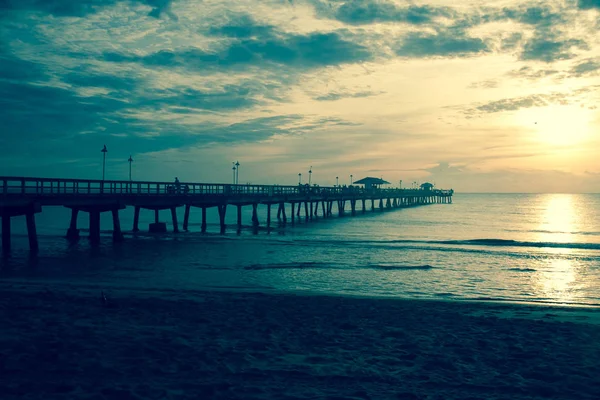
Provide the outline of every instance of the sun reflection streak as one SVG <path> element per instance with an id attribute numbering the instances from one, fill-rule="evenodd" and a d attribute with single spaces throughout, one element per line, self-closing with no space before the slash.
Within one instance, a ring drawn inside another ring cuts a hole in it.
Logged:
<path id="1" fill-rule="evenodd" d="M 548 196 L 545 204 L 543 208 L 543 212 L 540 216 L 540 222 L 538 230 L 540 233 L 540 240 L 544 242 L 550 242 L 567 243 L 572 241 L 574 231 L 577 221 L 577 216 L 574 207 L 573 196 L 568 194 L 553 194 Z"/>
<path id="2" fill-rule="evenodd" d="M 575 293 L 580 283 L 581 277 L 573 260 L 570 256 L 574 249 L 563 248 L 549 249 L 547 253 L 555 253 L 556 257 L 549 257 L 543 262 L 543 266 L 534 279 L 535 284 L 540 296 L 556 301 L 569 302 L 574 300 Z M 568 243 L 574 240 L 575 227 L 577 226 L 577 215 L 572 195 L 566 194 L 553 194 L 546 197 L 540 217 L 538 229 L 540 241 L 550 243 Z"/>

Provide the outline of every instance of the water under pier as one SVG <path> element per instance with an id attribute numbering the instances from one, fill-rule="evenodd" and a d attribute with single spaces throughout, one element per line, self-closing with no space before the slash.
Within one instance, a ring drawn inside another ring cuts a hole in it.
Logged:
<path id="1" fill-rule="evenodd" d="M 11 217 L 25 215 L 31 251 L 38 251 L 35 215 L 47 207 L 56 206 L 70 208 L 71 216 L 66 233 L 67 239 L 76 240 L 80 235 L 76 220 L 81 211 L 89 214 L 89 239 L 93 242 L 100 241 L 100 213 L 111 212 L 113 222 L 113 240 L 120 241 L 123 237 L 118 211 L 128 207 L 134 207 L 133 232 L 139 231 L 139 214 L 142 209 L 154 211 L 155 221 L 149 225 L 150 232 L 166 232 L 166 224 L 159 219 L 159 210 L 170 210 L 173 230 L 179 232 L 176 208 L 185 207 L 182 229 L 187 232 L 191 207 L 202 208 L 201 232 L 207 232 L 206 209 L 216 206 L 219 216 L 220 233 L 224 233 L 226 229 L 225 218 L 228 208 L 232 206 L 237 208 L 237 226 L 242 227 L 242 207 L 252 206 L 252 227 L 260 226 L 257 210 L 259 206 L 267 207 L 266 227 L 270 227 L 272 222 L 272 209 L 277 210 L 276 218 L 281 224 L 294 223 L 301 217 L 308 221 L 318 216 L 326 218 L 334 215 L 334 205 L 339 216 L 352 215 L 369 211 L 385 211 L 414 206 L 438 203 L 452 203 L 453 190 L 432 189 L 367 189 L 355 186 L 347 187 L 336 186 L 328 187 L 301 185 L 290 186 L 274 185 L 248 185 L 229 184 L 122 181 L 10 177 L 0 177 L 0 215 L 2 219 L 2 247 L 4 254 L 11 250 Z"/>

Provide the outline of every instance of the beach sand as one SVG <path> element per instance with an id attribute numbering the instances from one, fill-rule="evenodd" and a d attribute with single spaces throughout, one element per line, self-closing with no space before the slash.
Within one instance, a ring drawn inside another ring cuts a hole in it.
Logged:
<path id="1" fill-rule="evenodd" d="M 102 302 L 99 288 L 44 284 L 0 283 L 0 391 L 3 399 L 396 399 L 600 399 L 600 331 L 597 310 L 566 309 L 521 305 L 462 302 L 447 302 L 212 291 L 192 292 L 137 291 L 112 288 L 105 291 L 109 303 Z"/>

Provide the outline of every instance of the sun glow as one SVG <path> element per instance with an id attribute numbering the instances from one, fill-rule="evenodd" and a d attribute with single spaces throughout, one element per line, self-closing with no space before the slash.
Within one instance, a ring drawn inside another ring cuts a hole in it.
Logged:
<path id="1" fill-rule="evenodd" d="M 558 146 L 565 146 L 579 143 L 591 138 L 591 129 L 592 113 L 589 109 L 576 105 L 551 105 L 546 107 L 536 108 L 532 108 L 521 111 L 518 116 L 519 123 L 529 127 L 539 142 L 549 145 Z"/>

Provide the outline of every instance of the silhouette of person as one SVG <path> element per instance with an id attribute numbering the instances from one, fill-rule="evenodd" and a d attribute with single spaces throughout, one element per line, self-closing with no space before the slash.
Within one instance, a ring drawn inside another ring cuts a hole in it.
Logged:
<path id="1" fill-rule="evenodd" d="M 180 182 L 176 176 L 175 179 L 175 184 L 176 192 L 179 193 L 180 191 L 180 186 L 181 186 Z"/>

